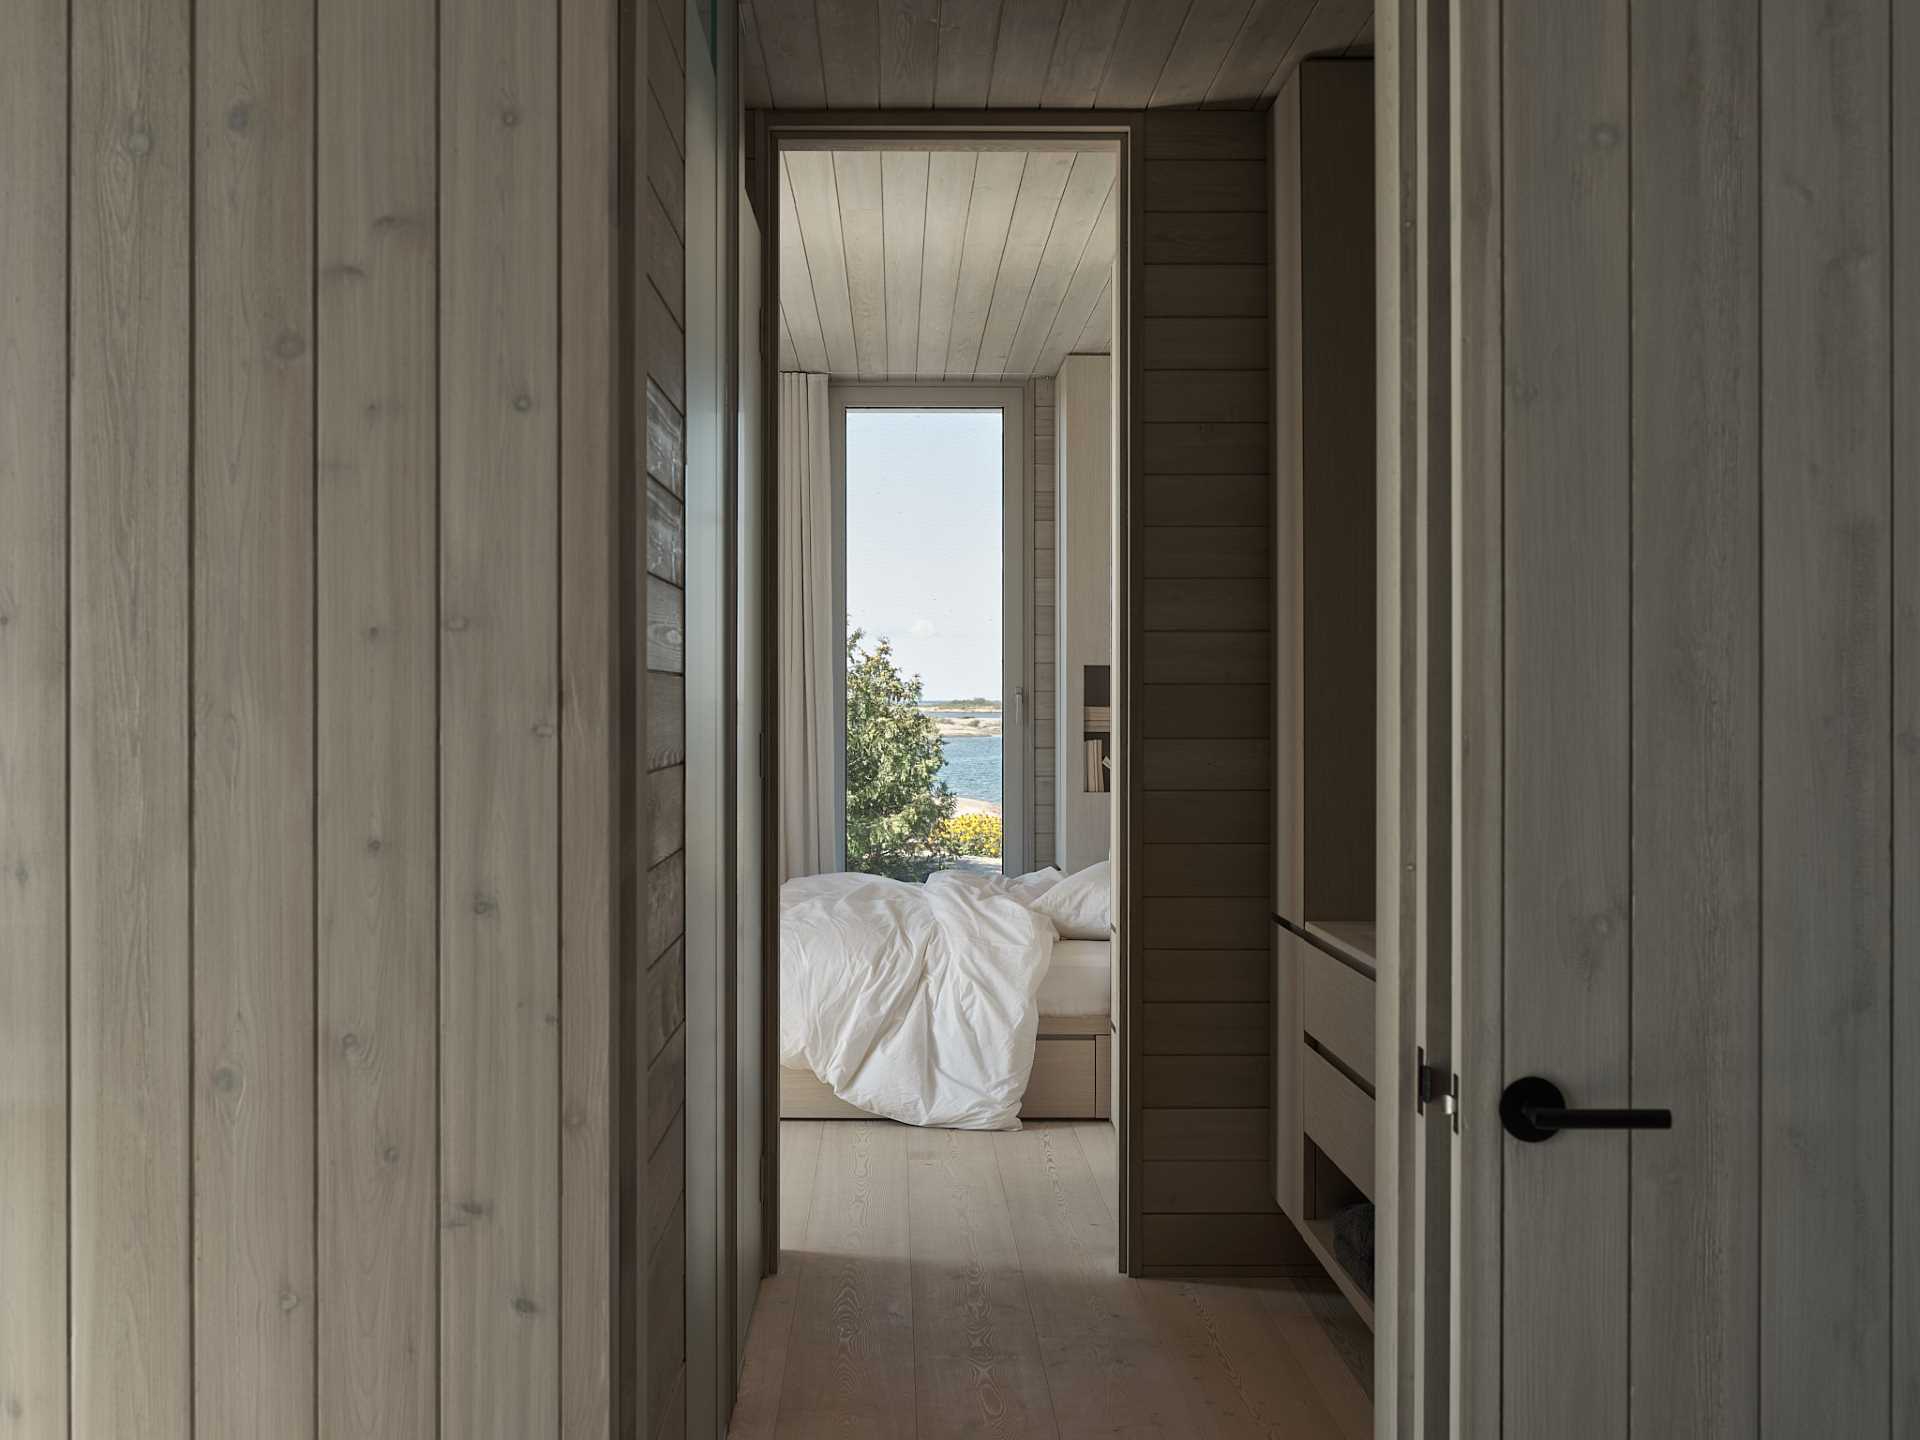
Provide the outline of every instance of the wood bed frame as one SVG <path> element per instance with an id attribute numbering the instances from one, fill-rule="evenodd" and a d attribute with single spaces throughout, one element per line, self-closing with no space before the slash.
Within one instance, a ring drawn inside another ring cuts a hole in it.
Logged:
<path id="1" fill-rule="evenodd" d="M 1040 1017 L 1034 1062 L 1020 1112 L 1024 1119 L 1105 1119 L 1111 1117 L 1113 1025 L 1108 1014 L 1077 1017 Z M 877 1117 L 839 1098 L 809 1070 L 782 1068 L 779 1073 L 781 1119 L 868 1119 Z"/>

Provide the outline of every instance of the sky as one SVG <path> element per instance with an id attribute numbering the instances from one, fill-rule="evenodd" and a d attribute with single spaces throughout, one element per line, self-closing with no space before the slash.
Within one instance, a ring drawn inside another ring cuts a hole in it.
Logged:
<path id="1" fill-rule="evenodd" d="M 849 626 L 891 639 L 902 670 L 922 676 L 927 700 L 1001 696 L 1002 530 L 1002 426 L 1000 411 L 850 411 L 847 420 L 847 597 Z"/>

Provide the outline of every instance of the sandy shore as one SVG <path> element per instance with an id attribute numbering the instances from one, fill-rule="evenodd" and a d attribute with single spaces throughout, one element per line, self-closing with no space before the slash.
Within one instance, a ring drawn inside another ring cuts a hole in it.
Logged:
<path id="1" fill-rule="evenodd" d="M 950 738 L 974 736 L 983 737 L 1001 736 L 1003 732 L 1001 717 L 997 715 L 959 717 L 935 716 L 942 738 Z"/>
<path id="2" fill-rule="evenodd" d="M 963 797 L 956 799 L 956 814 L 986 814 L 998 817 L 1003 815 L 1002 807 L 997 803 Z"/>

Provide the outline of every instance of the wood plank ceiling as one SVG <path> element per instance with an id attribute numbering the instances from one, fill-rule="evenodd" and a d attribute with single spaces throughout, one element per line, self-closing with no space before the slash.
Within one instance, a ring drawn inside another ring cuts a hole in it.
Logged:
<path id="1" fill-rule="evenodd" d="M 1045 108 L 1120 109 L 1192 107 L 1264 108 L 1304 56 L 1371 49 L 1372 0 L 740 0 L 742 82 L 748 107 L 789 110 Z"/>
<path id="2" fill-rule="evenodd" d="M 1106 353 L 1110 348 L 1112 270 L 1116 246 L 1117 160 L 1113 151 L 793 151 L 783 153 L 781 180 L 781 367 L 849 379 L 996 380 L 1054 374 L 1068 353 Z"/>

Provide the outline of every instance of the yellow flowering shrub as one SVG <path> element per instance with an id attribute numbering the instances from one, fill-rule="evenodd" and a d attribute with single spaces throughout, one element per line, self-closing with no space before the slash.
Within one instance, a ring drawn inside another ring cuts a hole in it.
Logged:
<path id="1" fill-rule="evenodd" d="M 1000 817 L 984 813 L 960 813 L 941 821 L 937 834 L 960 855 L 999 858 L 1002 852 L 1002 821 Z"/>

